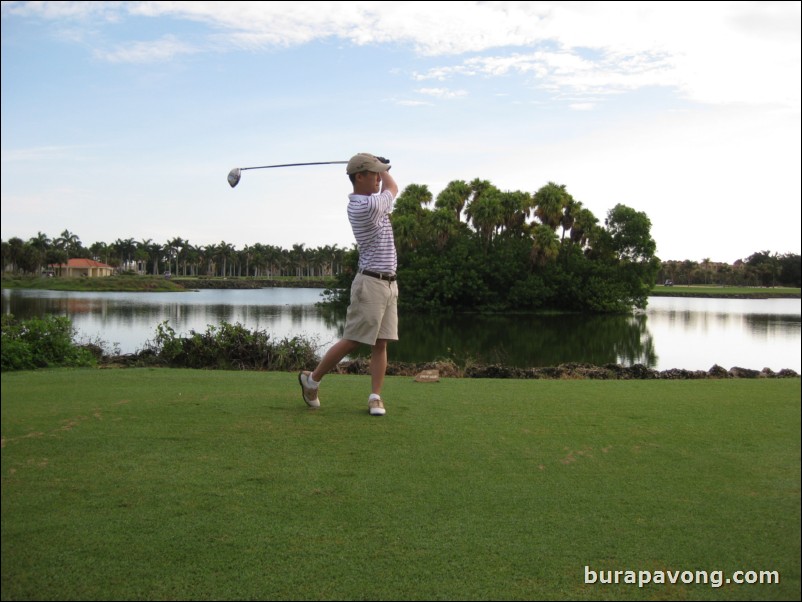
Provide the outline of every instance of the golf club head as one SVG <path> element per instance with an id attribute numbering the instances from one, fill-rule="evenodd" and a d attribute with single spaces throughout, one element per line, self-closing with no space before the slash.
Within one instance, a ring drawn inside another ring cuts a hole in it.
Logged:
<path id="1" fill-rule="evenodd" d="M 227 179 L 229 184 L 233 188 L 239 183 L 241 176 L 241 168 L 234 168 L 229 172 Z"/>

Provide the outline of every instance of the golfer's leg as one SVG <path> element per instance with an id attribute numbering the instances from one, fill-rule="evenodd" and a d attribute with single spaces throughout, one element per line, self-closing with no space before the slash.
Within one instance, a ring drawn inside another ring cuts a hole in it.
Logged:
<path id="1" fill-rule="evenodd" d="M 346 339 L 342 339 L 329 349 L 311 375 L 312 379 L 317 382 L 321 381 L 323 377 L 336 367 L 336 366 L 344 357 L 358 348 L 360 344 L 359 342 Z"/>
<path id="2" fill-rule="evenodd" d="M 371 362 L 370 363 L 371 377 L 372 393 L 380 396 L 387 367 L 387 340 L 380 338 L 372 348 Z"/>

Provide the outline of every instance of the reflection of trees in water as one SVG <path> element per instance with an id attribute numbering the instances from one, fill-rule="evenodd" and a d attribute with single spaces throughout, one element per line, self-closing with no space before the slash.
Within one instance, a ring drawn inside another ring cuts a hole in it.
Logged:
<path id="1" fill-rule="evenodd" d="M 402 315 L 399 319 L 401 340 L 390 347 L 393 360 L 414 362 L 422 359 L 452 358 L 459 362 L 468 360 L 483 363 L 497 363 L 521 367 L 551 366 L 568 362 L 601 364 L 614 363 L 656 365 L 656 358 L 652 338 L 647 329 L 645 316 L 608 316 L 565 315 L 547 316 L 507 315 L 501 316 L 463 315 L 457 316 Z"/>
<path id="2" fill-rule="evenodd" d="M 176 332 L 205 331 L 208 326 L 218 326 L 223 322 L 240 323 L 252 330 L 270 330 L 270 326 L 282 321 L 302 333 L 305 327 L 314 329 L 321 321 L 318 308 L 313 305 L 278 305 L 227 303 L 190 303 L 170 300 L 168 293 L 156 303 L 152 299 L 141 301 L 134 294 L 123 297 L 41 297 L 15 296 L 11 302 L 3 296 L 3 311 L 24 319 L 43 316 L 49 314 L 70 316 L 74 327 L 88 332 L 114 327 L 143 331 L 141 343 L 153 337 L 159 324 L 166 320 Z"/>
<path id="3" fill-rule="evenodd" d="M 746 365 L 753 363 L 748 357 L 749 342 L 770 343 L 776 340 L 799 349 L 800 317 L 789 303 L 778 308 L 778 313 L 746 313 L 761 303 L 745 307 L 741 301 L 730 314 L 719 310 L 728 304 L 703 303 L 704 307 L 694 310 L 683 309 L 680 301 L 671 301 L 678 304 L 676 309 L 650 308 L 647 312 L 634 315 L 562 315 L 542 316 L 520 315 L 462 315 L 450 316 L 399 314 L 401 340 L 390 347 L 391 360 L 419 362 L 448 358 L 461 362 L 499 363 L 521 367 L 551 366 L 566 362 L 640 364 L 650 367 L 658 366 L 657 344 L 661 345 L 663 362 L 688 340 L 714 342 L 719 333 L 726 332 L 729 344 L 741 345 L 748 358 L 731 360 Z M 70 316 L 75 327 L 91 337 L 100 332 L 100 338 L 112 341 L 126 340 L 129 345 L 139 346 L 154 338 L 158 324 L 165 320 L 179 333 L 205 330 L 222 322 L 239 323 L 252 330 L 263 330 L 276 337 L 301 336 L 325 345 L 343 335 L 345 311 L 313 305 L 317 295 L 299 296 L 305 304 L 292 304 L 293 296 L 283 293 L 279 298 L 268 292 L 238 293 L 236 300 L 222 291 L 182 300 L 170 295 L 110 294 L 93 296 L 50 293 L 31 295 L 17 291 L 4 290 L 2 311 L 24 319 L 50 314 Z M 358 353 L 368 355 L 366 346 Z M 270 299 L 273 304 L 258 303 Z M 694 306 L 692 299 L 685 306 Z"/>
<path id="4" fill-rule="evenodd" d="M 800 332 L 800 315 L 788 314 L 749 313 L 734 313 L 703 311 L 673 310 L 662 310 L 650 314 L 653 323 L 666 321 L 669 325 L 702 332 L 715 331 L 722 331 L 726 329 L 742 329 L 752 334 L 766 338 L 770 336 L 787 334 L 791 332 Z"/>
<path id="5" fill-rule="evenodd" d="M 746 322 L 752 334 L 761 336 L 766 338 L 791 331 L 799 332 L 802 327 L 799 316 L 789 315 L 781 315 L 747 314 L 745 317 Z"/>

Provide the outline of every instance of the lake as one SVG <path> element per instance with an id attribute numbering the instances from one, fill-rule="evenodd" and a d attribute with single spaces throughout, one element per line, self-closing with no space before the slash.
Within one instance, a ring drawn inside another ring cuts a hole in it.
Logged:
<path id="1" fill-rule="evenodd" d="M 542 316 L 520 315 L 489 316 L 477 315 L 439 316 L 400 314 L 399 321 L 400 342 L 390 345 L 390 361 L 421 362 L 444 358 L 482 363 L 500 363 L 521 367 L 551 366 L 566 362 L 640 364 L 659 370 L 675 368 L 704 371 L 714 366 L 802 370 L 802 301 L 798 299 L 710 299 L 651 296 L 647 310 L 627 316 L 568 315 Z M 344 314 L 334 314 L 315 305 L 321 300 L 321 289 L 268 288 L 245 290 L 206 290 L 171 293 L 75 292 L 6 289 L 2 291 L 2 312 L 24 318 L 53 314 L 70 316 L 80 341 L 104 341 L 109 352 L 134 353 L 155 337 L 157 325 L 166 320 L 180 334 L 206 330 L 208 325 L 239 322 L 251 330 L 265 330 L 276 340 L 301 335 L 316 342 L 321 354 L 339 338 L 344 325 Z"/>

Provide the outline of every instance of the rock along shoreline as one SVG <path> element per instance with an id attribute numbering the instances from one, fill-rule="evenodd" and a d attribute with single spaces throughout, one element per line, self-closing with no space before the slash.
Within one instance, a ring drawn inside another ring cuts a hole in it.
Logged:
<path id="1" fill-rule="evenodd" d="M 500 365 L 474 365 L 461 368 L 450 362 L 408 363 L 390 362 L 386 374 L 390 376 L 414 376 L 425 370 L 438 370 L 440 377 L 449 378 L 549 379 L 645 380 L 735 379 L 776 378 L 799 378 L 799 373 L 790 369 L 783 369 L 777 372 L 767 368 L 757 370 L 739 367 L 733 367 L 728 370 L 716 364 L 708 370 L 669 369 L 660 371 L 649 368 L 641 364 L 630 366 L 615 364 L 598 365 L 579 363 L 567 363 L 552 367 L 519 368 Z M 369 359 L 359 358 L 353 361 L 340 363 L 335 373 L 346 374 L 370 374 Z"/>

